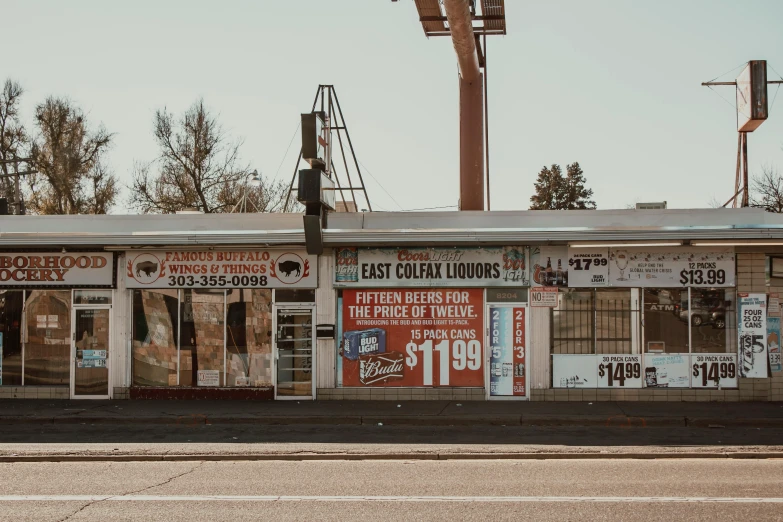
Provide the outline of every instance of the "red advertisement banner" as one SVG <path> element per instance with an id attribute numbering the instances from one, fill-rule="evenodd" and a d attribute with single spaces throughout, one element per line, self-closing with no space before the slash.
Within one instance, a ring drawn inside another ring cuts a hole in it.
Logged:
<path id="1" fill-rule="evenodd" d="M 483 347 L 484 302 L 482 289 L 364 289 L 343 291 L 341 352 L 343 373 L 343 386 L 358 386 L 435 387 L 444 386 L 467 387 L 482 387 L 484 382 Z"/>

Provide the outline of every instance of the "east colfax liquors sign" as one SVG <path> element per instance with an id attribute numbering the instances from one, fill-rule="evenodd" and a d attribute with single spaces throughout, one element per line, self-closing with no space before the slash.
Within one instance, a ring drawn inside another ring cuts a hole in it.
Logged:
<path id="1" fill-rule="evenodd" d="M 505 246 L 501 247 L 431 248 L 366 248 L 346 247 L 336 249 L 334 287 L 413 287 L 417 286 L 448 287 L 529 286 L 528 248 L 521 246 Z"/>

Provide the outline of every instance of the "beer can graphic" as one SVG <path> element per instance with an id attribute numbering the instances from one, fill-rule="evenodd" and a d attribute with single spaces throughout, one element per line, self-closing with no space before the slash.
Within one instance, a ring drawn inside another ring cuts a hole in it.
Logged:
<path id="1" fill-rule="evenodd" d="M 386 331 L 379 328 L 344 332 L 343 339 L 343 356 L 349 360 L 358 360 L 359 356 L 378 354 L 386 352 Z"/>

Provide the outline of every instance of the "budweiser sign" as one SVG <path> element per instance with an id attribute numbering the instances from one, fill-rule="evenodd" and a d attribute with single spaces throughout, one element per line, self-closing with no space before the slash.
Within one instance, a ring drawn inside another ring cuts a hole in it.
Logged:
<path id="1" fill-rule="evenodd" d="M 359 379 L 361 383 L 366 386 L 391 380 L 400 380 L 404 378 L 404 354 L 397 352 L 390 352 L 364 356 L 359 357 Z"/>

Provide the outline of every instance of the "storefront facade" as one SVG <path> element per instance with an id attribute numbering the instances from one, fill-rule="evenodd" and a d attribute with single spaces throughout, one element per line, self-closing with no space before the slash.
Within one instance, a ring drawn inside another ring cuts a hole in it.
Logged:
<path id="1" fill-rule="evenodd" d="M 26 389 L 36 398 L 110 398 L 111 355 L 117 344 L 113 329 L 116 319 L 113 309 L 116 281 L 114 255 L 106 252 L 92 251 L 31 251 L 0 252 L 0 386 L 5 395 L 27 396 Z"/>
<path id="2" fill-rule="evenodd" d="M 783 218 L 750 209 L 713 211 L 643 211 L 331 214 L 322 256 L 307 255 L 300 215 L 108 216 L 99 221 L 76 217 L 7 217 L 9 232 L 0 235 L 0 398 L 142 398 L 478 400 L 783 400 L 783 376 L 780 358 L 780 293 L 783 289 Z"/>
<path id="3" fill-rule="evenodd" d="M 474 398 L 528 398 L 529 392 L 526 377 L 528 330 L 527 298 L 529 249 L 521 246 L 461 247 L 336 248 L 334 254 L 333 286 L 337 288 L 338 340 L 336 367 L 337 386 L 347 390 L 385 390 L 382 395 L 399 397 L 400 391 L 434 390 Z"/>

